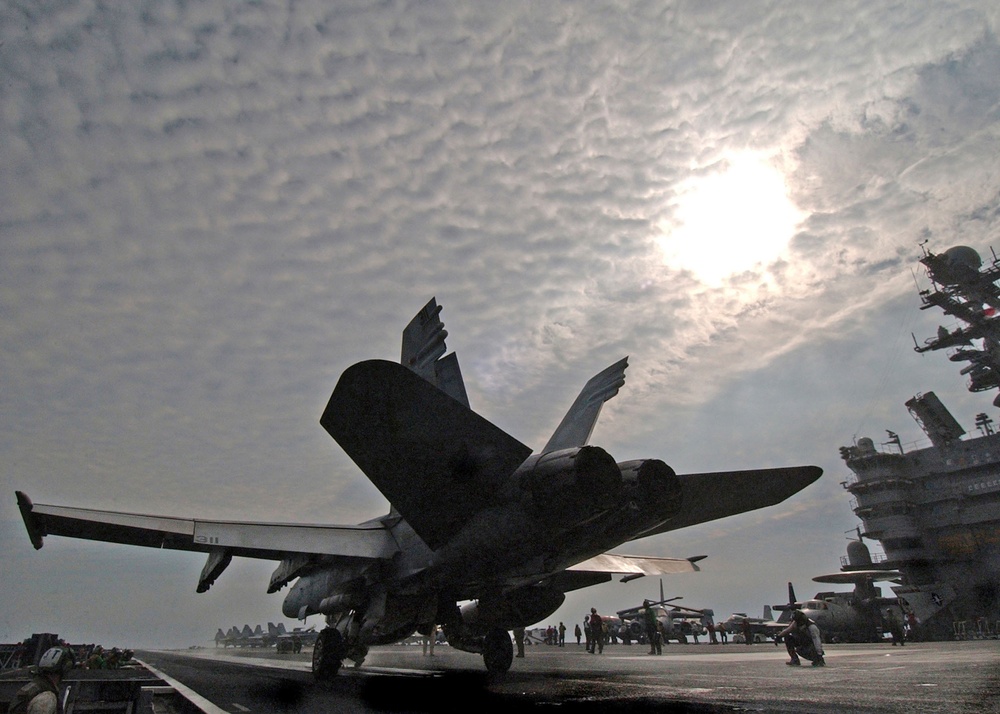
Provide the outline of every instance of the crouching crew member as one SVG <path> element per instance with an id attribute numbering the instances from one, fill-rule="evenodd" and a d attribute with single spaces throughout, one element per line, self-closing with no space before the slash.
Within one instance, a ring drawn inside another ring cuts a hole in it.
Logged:
<path id="1" fill-rule="evenodd" d="M 797 609 L 793 614 L 792 623 L 778 634 L 783 637 L 790 657 L 789 666 L 800 666 L 800 656 L 812 662 L 812 666 L 825 666 L 824 653 L 821 636 L 818 626 L 801 611 Z"/>

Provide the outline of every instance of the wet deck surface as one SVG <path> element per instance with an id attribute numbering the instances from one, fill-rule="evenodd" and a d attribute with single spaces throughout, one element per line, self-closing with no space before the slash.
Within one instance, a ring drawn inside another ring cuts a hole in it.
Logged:
<path id="1" fill-rule="evenodd" d="M 502 678 L 486 675 L 479 657 L 438 646 L 434 658 L 422 656 L 420 647 L 375 647 L 362 669 L 345 667 L 333 682 L 318 685 L 311 677 L 308 651 L 298 655 L 278 655 L 272 650 L 199 650 L 183 652 L 144 652 L 138 656 L 197 692 L 220 711 L 371 712 L 436 712 L 449 705 L 557 709 L 561 712 L 676 711 L 715 712 L 1000 712 L 1000 641 L 969 641 L 941 643 L 912 643 L 903 648 L 886 645 L 828 645 L 826 668 L 787 667 L 784 649 L 770 645 L 669 645 L 662 656 L 646 656 L 644 647 L 607 646 L 603 655 L 589 655 L 572 643 L 564 649 L 535 645 Z"/>

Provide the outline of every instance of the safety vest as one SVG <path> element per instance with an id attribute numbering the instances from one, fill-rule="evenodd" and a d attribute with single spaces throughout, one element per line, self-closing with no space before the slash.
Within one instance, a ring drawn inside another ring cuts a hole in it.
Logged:
<path id="1" fill-rule="evenodd" d="M 55 694 L 56 698 L 57 713 L 62 714 L 62 706 L 60 701 L 58 688 L 53 685 L 50 680 L 42 676 L 36 676 L 27 684 L 22 687 L 17 693 L 8 711 L 8 714 L 25 714 L 32 699 L 44 692 L 51 692 Z"/>

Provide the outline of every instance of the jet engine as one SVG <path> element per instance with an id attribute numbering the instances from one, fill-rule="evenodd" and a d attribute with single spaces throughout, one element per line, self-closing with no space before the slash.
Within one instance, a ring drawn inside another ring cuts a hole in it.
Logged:
<path id="1" fill-rule="evenodd" d="M 639 510 L 640 514 L 662 517 L 662 521 L 680 511 L 683 499 L 682 487 L 680 481 L 671 467 L 659 459 L 629 461 L 618 464 L 621 473 L 626 498 Z"/>
<path id="2" fill-rule="evenodd" d="M 588 520 L 580 520 L 575 529 L 569 529 L 560 534 L 564 544 L 585 542 L 591 539 L 595 542 L 623 539 L 647 529 L 652 529 L 676 516 L 681 510 L 683 503 L 683 488 L 680 480 L 671 467 L 657 459 L 624 461 L 616 465 L 622 481 L 622 494 L 616 507 Z"/>
<path id="3" fill-rule="evenodd" d="M 577 525 L 581 520 L 618 507 L 625 496 L 622 473 L 612 457 L 600 447 L 586 446 L 578 448 L 559 450 L 531 457 L 513 474 L 512 483 L 530 502 L 530 509 L 536 516 L 543 517 L 546 524 L 558 529 Z"/>

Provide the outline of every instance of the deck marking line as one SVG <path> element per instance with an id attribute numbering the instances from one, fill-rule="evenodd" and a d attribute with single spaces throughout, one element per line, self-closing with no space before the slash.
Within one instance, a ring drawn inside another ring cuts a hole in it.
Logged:
<path id="1" fill-rule="evenodd" d="M 156 676 L 169 684 L 182 696 L 197 707 L 206 714 L 228 714 L 230 713 L 214 704 L 185 685 L 161 672 L 147 663 L 134 657 L 133 659 L 146 668 Z"/>

